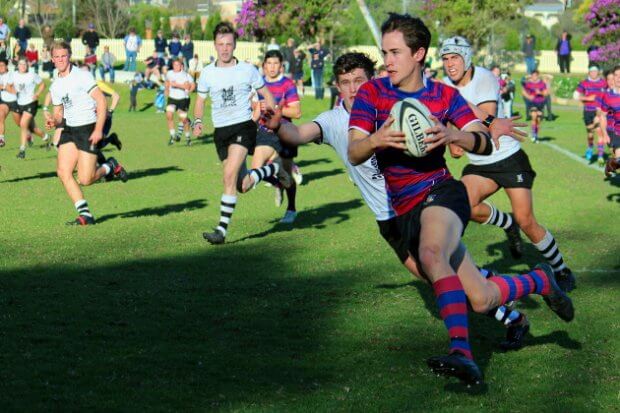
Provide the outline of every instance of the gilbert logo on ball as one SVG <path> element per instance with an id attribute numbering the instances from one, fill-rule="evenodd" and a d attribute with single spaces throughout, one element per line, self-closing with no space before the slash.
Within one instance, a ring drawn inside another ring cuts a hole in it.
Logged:
<path id="1" fill-rule="evenodd" d="M 407 149 L 405 153 L 414 157 L 422 157 L 427 155 L 426 149 L 428 145 L 423 141 L 426 136 L 424 131 L 435 125 L 431 119 L 431 113 L 425 105 L 415 98 L 407 98 L 403 100 L 396 102 L 393 106 L 390 113 L 394 120 L 392 127 L 393 130 L 402 131 L 405 135 Z"/>

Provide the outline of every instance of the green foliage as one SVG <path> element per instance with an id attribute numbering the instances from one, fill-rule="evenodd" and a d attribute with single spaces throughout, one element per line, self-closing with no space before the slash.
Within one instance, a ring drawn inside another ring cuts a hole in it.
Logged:
<path id="1" fill-rule="evenodd" d="M 576 77 L 562 76 L 555 76 L 553 80 L 553 92 L 555 96 L 562 98 L 568 99 L 572 99 L 575 90 L 581 79 Z"/>
<path id="2" fill-rule="evenodd" d="M 201 19 L 199 15 L 195 15 L 192 19 L 188 21 L 186 28 L 186 33 L 189 33 L 193 41 L 194 40 L 202 40 L 204 36 L 204 32 L 202 30 L 201 23 Z"/>
<path id="3" fill-rule="evenodd" d="M 54 33 L 56 38 L 61 38 L 63 39 L 76 37 L 77 33 L 77 29 L 73 25 L 70 19 L 63 19 L 58 21 L 54 26 Z"/>
<path id="4" fill-rule="evenodd" d="M 213 32 L 216 26 L 222 21 L 221 16 L 219 10 L 217 10 L 211 14 L 208 18 L 207 22 L 205 26 L 204 35 L 204 40 L 214 40 L 213 37 Z"/>

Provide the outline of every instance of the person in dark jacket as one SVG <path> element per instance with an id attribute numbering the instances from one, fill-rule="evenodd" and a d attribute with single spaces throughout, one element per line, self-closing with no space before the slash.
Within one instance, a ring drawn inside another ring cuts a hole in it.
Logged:
<path id="1" fill-rule="evenodd" d="M 173 32 L 172 38 L 169 44 L 168 45 L 169 53 L 172 58 L 177 58 L 181 52 L 181 44 L 179 34 L 175 32 L 174 34 Z"/>
<path id="2" fill-rule="evenodd" d="M 158 30 L 156 38 L 154 39 L 155 47 L 155 51 L 156 51 L 159 58 L 163 58 L 165 53 L 168 46 L 168 41 L 164 37 L 163 31 L 162 30 Z"/>
<path id="3" fill-rule="evenodd" d="M 570 73 L 571 51 L 572 53 L 571 40 L 571 36 L 565 29 L 561 35 L 557 42 L 555 50 L 556 50 L 558 60 L 558 64 L 560 68 L 561 73 Z"/>
<path id="4" fill-rule="evenodd" d="M 193 58 L 194 52 L 194 45 L 191 39 L 189 34 L 184 35 L 184 39 L 183 43 L 181 47 L 181 53 L 182 55 L 184 60 L 185 68 L 189 68 L 189 61 Z"/>
<path id="5" fill-rule="evenodd" d="M 25 20 L 20 18 L 18 25 L 13 34 L 19 43 L 20 49 L 24 53 L 27 49 L 29 39 L 32 37 L 31 31 L 25 24 Z"/>
<path id="6" fill-rule="evenodd" d="M 95 27 L 93 23 L 89 23 L 87 31 L 83 33 L 82 38 L 82 44 L 86 45 L 91 51 L 94 54 L 100 42 L 99 34 L 95 31 Z"/>

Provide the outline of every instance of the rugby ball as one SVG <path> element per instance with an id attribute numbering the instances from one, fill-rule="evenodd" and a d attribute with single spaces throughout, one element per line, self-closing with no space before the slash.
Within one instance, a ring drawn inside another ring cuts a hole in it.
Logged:
<path id="1" fill-rule="evenodd" d="M 426 136 L 425 131 L 435 125 L 431 118 L 431 114 L 427 107 L 421 102 L 414 98 L 407 98 L 397 102 L 393 106 L 390 113 L 394 120 L 391 126 L 392 130 L 402 131 L 405 135 L 407 150 L 405 150 L 405 154 L 415 157 L 423 157 L 427 155 L 426 149 L 428 145 L 423 141 Z"/>

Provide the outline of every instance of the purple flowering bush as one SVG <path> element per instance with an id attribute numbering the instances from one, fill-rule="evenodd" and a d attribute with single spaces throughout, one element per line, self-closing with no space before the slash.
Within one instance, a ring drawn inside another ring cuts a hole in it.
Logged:
<path id="1" fill-rule="evenodd" d="M 592 5 L 589 12 L 583 17 L 592 30 L 583 38 L 583 45 L 591 44 L 598 45 L 597 49 L 591 51 L 589 55 L 590 60 L 603 63 L 607 66 L 613 66 L 620 63 L 620 0 L 595 0 Z"/>

